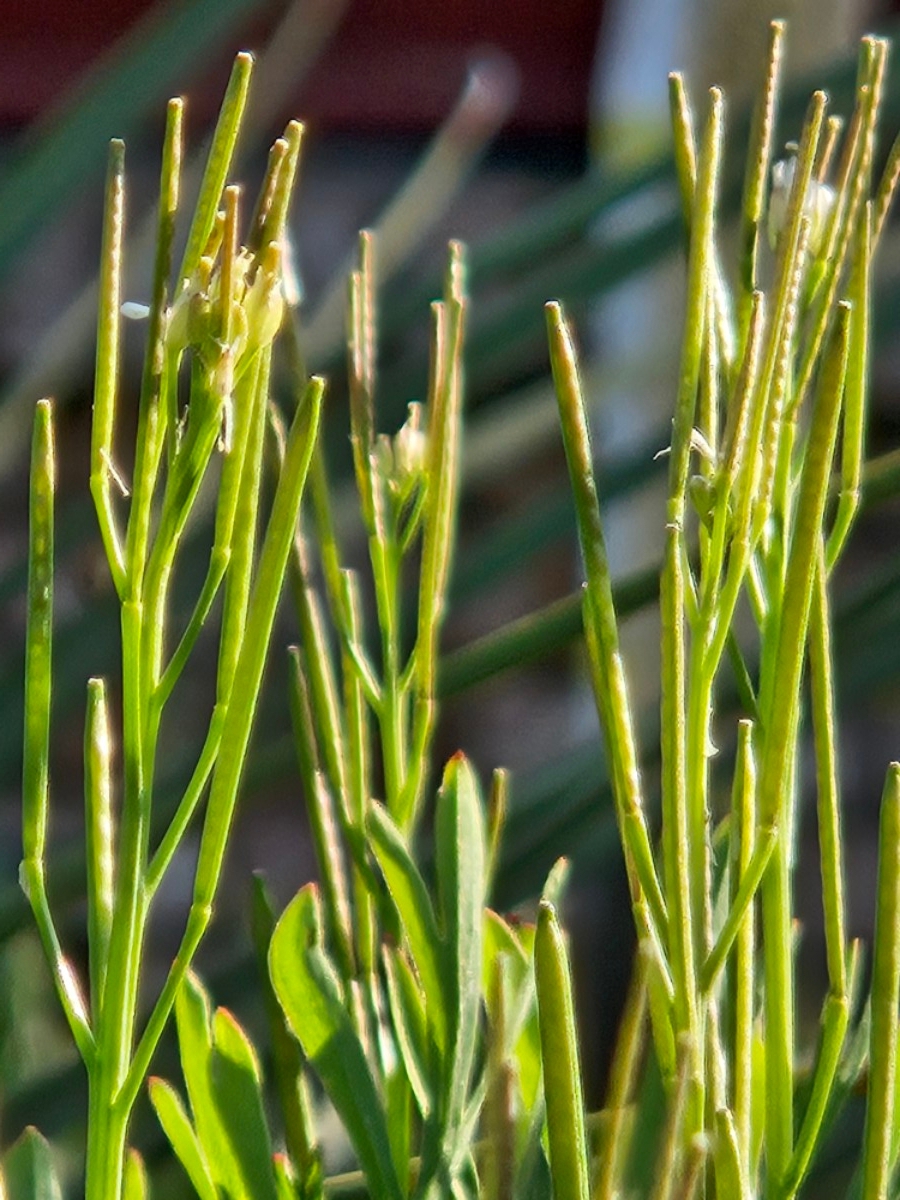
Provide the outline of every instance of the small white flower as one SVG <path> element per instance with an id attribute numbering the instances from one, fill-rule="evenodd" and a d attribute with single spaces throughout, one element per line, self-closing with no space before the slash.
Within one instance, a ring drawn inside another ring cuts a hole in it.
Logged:
<path id="1" fill-rule="evenodd" d="M 289 307 L 295 308 L 303 301 L 303 287 L 301 278 L 297 265 L 297 257 L 294 242 L 286 228 L 281 237 L 282 291 L 285 301 Z"/>
<path id="2" fill-rule="evenodd" d="M 785 227 L 796 170 L 797 158 L 793 154 L 789 158 L 777 161 L 772 168 L 772 187 L 769 200 L 768 229 L 770 244 L 774 250 L 779 237 Z M 804 212 L 810 219 L 810 250 L 814 255 L 821 249 L 829 218 L 835 202 L 836 193 L 830 185 L 811 178 L 804 202 Z"/>
<path id="3" fill-rule="evenodd" d="M 393 449 L 395 471 L 405 481 L 418 475 L 425 469 L 427 449 L 427 439 L 425 431 L 421 427 L 421 406 L 414 402 L 409 404 L 409 415 L 407 420 L 395 436 Z"/>

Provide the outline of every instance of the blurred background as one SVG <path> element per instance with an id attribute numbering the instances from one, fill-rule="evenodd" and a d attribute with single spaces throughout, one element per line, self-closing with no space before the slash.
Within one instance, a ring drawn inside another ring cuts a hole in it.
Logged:
<path id="1" fill-rule="evenodd" d="M 575 860 L 567 920 L 578 948 L 580 1012 L 590 1070 L 589 1101 L 596 1104 L 629 970 L 632 934 L 595 715 L 581 668 L 574 531 L 543 339 L 543 302 L 560 297 L 576 317 L 586 361 L 615 574 L 622 580 L 628 662 L 653 781 L 657 686 L 654 573 L 663 529 L 656 452 L 666 444 L 681 334 L 684 241 L 668 136 L 666 74 L 683 68 L 697 106 L 711 82 L 728 90 L 730 135 L 723 204 L 736 208 L 750 97 L 758 86 L 769 18 L 789 18 L 789 56 L 779 140 L 795 137 L 811 86 L 827 86 L 836 111 L 849 112 L 858 36 L 898 28 L 891 4 L 865 0 L 558 0 L 458 0 L 441 6 L 410 0 L 182 0 L 175 2 L 34 0 L 0 7 L 0 621 L 0 1139 L 8 1145 L 27 1122 L 76 1145 L 84 1088 L 17 885 L 27 447 L 34 401 L 48 393 L 58 400 L 61 474 L 53 794 L 53 871 L 67 945 L 80 954 L 81 724 L 86 678 L 116 671 L 116 611 L 87 492 L 95 285 L 106 147 L 112 135 L 128 140 L 128 299 L 147 299 L 151 221 L 166 98 L 188 96 L 188 143 L 199 161 L 236 50 L 250 47 L 258 58 L 240 173 L 254 192 L 270 143 L 292 116 L 308 125 L 293 223 L 307 362 L 329 376 L 328 451 L 335 480 L 349 480 L 342 354 L 344 280 L 361 226 L 379 230 L 380 429 L 394 433 L 427 384 L 428 302 L 438 294 L 447 238 L 468 243 L 471 293 L 464 487 L 453 604 L 445 640 L 440 755 L 463 747 L 486 777 L 495 764 L 513 770 L 513 802 L 496 903 L 506 908 L 528 903 L 560 853 Z M 900 321 L 900 241 L 886 238 L 879 281 L 869 451 L 880 463 L 869 477 L 865 513 L 836 587 L 852 934 L 865 934 L 871 919 L 875 818 L 885 764 L 900 753 L 900 564 L 896 531 L 900 421 L 896 327 Z M 252 966 L 245 917 L 250 871 L 264 868 L 281 903 L 314 873 L 288 726 L 281 649 L 296 634 L 284 612 L 223 899 L 199 966 L 216 996 L 254 1026 Z M 800 852 L 812 875 L 799 897 L 812 1008 L 822 998 L 823 952 L 817 929 L 814 822 L 801 827 Z M 180 933 L 191 874 L 186 861 L 183 883 L 167 889 L 156 939 L 161 969 Z M 900 127 L 900 69 L 890 68 L 881 154 Z M 176 790 L 191 749 L 189 716 L 165 766 L 164 785 Z M 138 325 L 128 335 L 125 394 L 139 367 L 143 334 Z M 361 555 L 352 521 L 344 532 L 350 558 Z M 152 1159 L 156 1135 L 149 1121 L 138 1130 Z"/>

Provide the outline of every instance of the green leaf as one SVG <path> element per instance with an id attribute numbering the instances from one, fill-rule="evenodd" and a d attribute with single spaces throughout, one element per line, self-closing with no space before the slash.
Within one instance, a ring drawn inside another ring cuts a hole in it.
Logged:
<path id="1" fill-rule="evenodd" d="M 276 1154 L 273 1159 L 273 1163 L 277 1196 L 278 1200 L 297 1200 L 299 1194 L 288 1157 L 283 1154 Z"/>
<path id="2" fill-rule="evenodd" d="M 534 925 L 514 927 L 492 910 L 486 910 L 484 916 L 483 986 L 486 994 L 492 965 L 502 953 L 506 959 L 506 969 L 510 993 L 505 1023 L 506 1029 L 505 1054 L 514 1053 L 519 1089 L 526 1115 L 530 1113 L 538 1101 L 541 1077 L 541 1052 L 533 969 Z"/>
<path id="3" fill-rule="evenodd" d="M 367 823 L 371 846 L 401 920 L 412 958 L 425 994 L 426 1012 L 439 1052 L 445 1051 L 448 1036 L 446 1003 L 440 953 L 440 937 L 437 922 L 427 889 L 417 868 L 410 855 L 402 834 L 385 809 L 377 803 L 371 804 Z"/>
<path id="4" fill-rule="evenodd" d="M 527 1112 L 533 1111 L 541 1097 L 542 1062 L 541 1055 L 540 1030 L 537 1006 L 532 1004 L 515 1047 L 515 1055 L 520 1092 L 523 1104 Z"/>
<path id="5" fill-rule="evenodd" d="M 3 1175 L 7 1194 L 11 1200 L 62 1200 L 62 1191 L 53 1164 L 49 1142 L 33 1127 L 27 1127 L 5 1156 L 3 1162 Z"/>
<path id="6" fill-rule="evenodd" d="M 501 953 L 506 954 L 510 960 L 510 981 L 514 987 L 520 986 L 528 976 L 530 954 L 524 947 L 520 939 L 518 930 L 498 913 L 491 909 L 485 909 L 483 923 L 483 954 L 482 971 L 483 989 L 487 990 L 492 971 L 493 960 Z"/>
<path id="7" fill-rule="evenodd" d="M 123 1184 L 123 1200 L 147 1200 L 148 1194 L 148 1180 L 145 1166 L 141 1156 L 135 1149 L 129 1149 L 125 1165 Z"/>
<path id="8" fill-rule="evenodd" d="M 276 1087 L 288 1156 L 300 1177 L 302 1194 L 308 1198 L 320 1193 L 322 1170 L 300 1048 L 288 1027 L 269 978 L 268 953 L 276 921 L 273 907 L 263 879 L 257 874 L 253 879 L 252 930 L 269 1028 L 269 1042 L 273 1062 Z"/>
<path id="9" fill-rule="evenodd" d="M 543 1200 L 552 1194 L 552 1184 L 548 1162 L 543 1149 L 541 1135 L 543 1124 L 543 1119 L 535 1119 L 532 1124 L 516 1177 L 515 1186 L 515 1195 L 523 1200 Z"/>
<path id="10" fill-rule="evenodd" d="M 221 1120 L 242 1173 L 246 1194 L 256 1200 L 278 1200 L 272 1165 L 272 1148 L 264 1111 L 260 1082 L 260 1071 L 253 1047 L 234 1018 L 227 1010 L 221 1008 L 216 1011 L 213 1022 L 214 1047 L 211 1065 L 212 1086 Z"/>
<path id="11" fill-rule="evenodd" d="M 393 1163 L 399 1179 L 407 1179 L 409 1175 L 409 1167 L 411 1155 L 411 1139 L 413 1127 L 412 1089 L 402 1065 L 398 1064 L 398 1068 L 386 1075 L 383 1087 L 384 1101 Z"/>
<path id="12" fill-rule="evenodd" d="M 436 864 L 443 930 L 447 1004 L 452 1034 L 448 1044 L 449 1071 L 445 1078 L 445 1115 L 448 1135 L 456 1139 L 464 1113 L 476 1049 L 481 1002 L 482 935 L 485 894 L 485 834 L 483 809 L 474 772 L 469 762 L 460 751 L 451 759 L 446 768 L 436 807 Z"/>
<path id="13" fill-rule="evenodd" d="M 301 890 L 282 915 L 272 937 L 269 960 L 272 983 L 291 1028 L 321 1078 L 330 1099 L 343 1122 L 367 1178 L 371 1194 L 382 1200 L 402 1200 L 403 1193 L 394 1167 L 386 1119 L 363 1047 L 352 1025 L 336 972 L 320 943 L 321 917 L 318 894 L 312 883 Z"/>
<path id="14" fill-rule="evenodd" d="M 428 1057 L 427 1026 L 424 998 L 411 966 L 402 952 L 386 945 L 383 952 L 388 1001 L 394 1035 L 407 1077 L 412 1088 L 422 1117 L 427 1119 L 432 1110 L 434 1097 L 427 1070 Z"/>
<path id="15" fill-rule="evenodd" d="M 201 1200 L 217 1200 L 216 1187 L 200 1141 L 177 1093 L 171 1085 L 159 1078 L 152 1078 L 149 1082 L 149 1097 L 167 1138 Z"/>
<path id="16" fill-rule="evenodd" d="M 213 1052 L 210 1005 L 205 991 L 195 975 L 188 973 L 179 990 L 175 1008 L 180 1057 L 195 1127 L 205 1157 L 217 1186 L 233 1193 L 241 1175 L 239 1164 L 233 1153 L 228 1135 L 222 1124 L 211 1079 L 211 1061 Z"/>

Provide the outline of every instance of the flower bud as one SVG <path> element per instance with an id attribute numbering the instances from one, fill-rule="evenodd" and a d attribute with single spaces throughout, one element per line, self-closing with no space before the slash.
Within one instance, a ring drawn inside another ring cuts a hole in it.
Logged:
<path id="1" fill-rule="evenodd" d="M 281 325 L 285 307 L 281 281 L 281 247 L 272 242 L 265 250 L 252 285 L 246 294 L 243 307 L 246 315 L 248 344 L 254 349 L 265 346 L 272 342 Z"/>

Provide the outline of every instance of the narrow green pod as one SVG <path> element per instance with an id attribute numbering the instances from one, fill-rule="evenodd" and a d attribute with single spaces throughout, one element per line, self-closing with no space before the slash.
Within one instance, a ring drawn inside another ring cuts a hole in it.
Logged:
<path id="1" fill-rule="evenodd" d="M 721 156 L 724 113 L 724 99 L 720 90 L 713 88 L 710 92 L 710 107 L 698 164 L 691 227 L 685 323 L 677 403 L 674 417 L 669 466 L 669 518 L 681 531 L 688 480 L 691 440 L 701 367 L 715 252 L 714 238 L 716 197 Z"/>
<path id="2" fill-rule="evenodd" d="M 466 302 L 463 286 L 464 262 L 459 244 L 453 243 L 447 277 L 454 281 L 438 315 L 445 336 L 437 338 L 437 359 L 432 365 L 433 384 L 429 397 L 429 418 L 427 436 L 427 467 L 428 491 L 425 510 L 419 602 L 419 638 L 423 639 L 422 688 L 431 694 L 434 688 L 436 640 L 437 628 L 442 617 L 453 539 L 460 448 L 463 362 L 462 357 Z"/>
<path id="3" fill-rule="evenodd" d="M 510 773 L 504 768 L 496 768 L 492 775 L 490 792 L 488 798 L 487 823 L 487 852 L 486 875 L 487 884 L 486 893 L 490 897 L 491 886 L 499 863 L 501 842 L 509 807 Z"/>
<path id="4" fill-rule="evenodd" d="M 226 183 L 246 106 L 253 65 L 253 55 L 242 51 L 236 57 L 214 134 L 179 273 L 179 284 L 191 277 L 198 266 L 214 224 L 223 189 Z"/>
<path id="5" fill-rule="evenodd" d="M 322 604 L 312 579 L 313 570 L 305 539 L 301 534 L 293 541 L 289 571 L 289 583 L 302 639 L 304 675 L 310 709 L 318 735 L 317 741 L 322 767 L 346 817 L 349 800 L 345 738 L 337 677 Z"/>
<path id="6" fill-rule="evenodd" d="M 76 975 L 62 951 L 50 911 L 45 882 L 45 855 L 49 805 L 49 740 L 51 705 L 53 592 L 54 488 L 55 475 L 51 401 L 41 400 L 36 409 L 33 440 L 29 508 L 29 542 L 22 815 L 23 858 L 19 879 L 31 906 L 64 1012 L 85 1064 L 91 1063 L 94 1046 L 86 1009 Z"/>
<path id="7" fill-rule="evenodd" d="M 112 808 L 111 762 L 111 745 L 108 708 L 105 681 L 95 677 L 89 681 L 84 743 L 85 793 L 85 821 L 87 878 L 88 938 L 92 1011 L 95 1023 L 100 1019 L 108 956 L 114 899 L 114 820 Z"/>
<path id="8" fill-rule="evenodd" d="M 841 488 L 833 525 L 827 540 L 826 559 L 829 571 L 841 554 L 860 505 L 862 472 L 865 455 L 866 402 L 868 391 L 871 298 L 872 238 L 872 203 L 865 206 L 860 222 L 854 261 L 847 295 L 852 306 L 844 406 L 841 457 Z"/>
<path id="9" fill-rule="evenodd" d="M 795 1148 L 779 1194 L 786 1200 L 792 1200 L 800 1190 L 822 1134 L 837 1075 L 849 1021 L 849 1005 L 846 997 L 832 994 L 826 998 L 821 1021 L 820 1046 L 807 1107 L 797 1137 Z"/>
<path id="10" fill-rule="evenodd" d="M 233 516 L 227 519 L 231 533 L 229 570 L 226 577 L 218 669 L 218 698 L 224 700 L 229 698 L 246 632 L 254 567 L 256 560 L 258 520 L 262 475 L 262 465 L 271 362 L 271 351 L 267 349 L 260 353 L 259 372 L 246 397 L 249 409 L 242 453 L 241 476 L 236 482 Z"/>
<path id="11" fill-rule="evenodd" d="M 764 88 L 754 112 L 741 211 L 741 261 L 742 309 L 748 309 L 750 298 L 757 285 L 757 264 L 761 228 L 764 217 L 766 190 L 770 167 L 772 144 L 777 112 L 777 104 L 784 49 L 785 22 L 780 19 L 771 22 Z M 742 319 L 747 313 L 742 311 Z"/>
<path id="12" fill-rule="evenodd" d="M 897 1061 L 898 1022 L 897 1009 L 900 996 L 900 764 L 892 763 L 889 767 L 882 798 L 879 838 L 879 852 L 871 998 L 871 1019 L 868 1097 L 865 1122 L 862 1195 L 866 1200 L 886 1200 L 891 1172 L 896 1121 Z"/>
<path id="13" fill-rule="evenodd" d="M 649 996 L 648 977 L 654 966 L 646 949 L 639 947 L 616 1041 L 614 1054 L 609 1074 L 609 1085 L 603 1112 L 602 1138 L 599 1150 L 599 1162 L 593 1185 L 592 1200 L 612 1200 L 622 1187 L 621 1173 L 630 1143 L 629 1131 L 627 1127 L 627 1109 L 638 1077 L 646 1035 Z"/>
<path id="14" fill-rule="evenodd" d="M 346 622 L 346 637 L 342 656 L 343 698 L 346 728 L 347 814 L 351 827 L 363 834 L 371 789 L 370 773 L 371 735 L 365 689 L 356 663 L 362 659 L 363 632 L 362 601 L 356 576 L 353 571 L 342 571 L 340 578 L 342 605 Z M 377 932 L 373 899 L 358 863 L 353 864 L 354 923 L 356 951 L 361 971 L 368 976 L 375 970 Z"/>
<path id="15" fill-rule="evenodd" d="M 567 954 L 555 907 L 543 900 L 539 910 L 535 944 L 535 968 L 551 1178 L 555 1200 L 589 1200 L 588 1161 L 581 1074 L 578 1052 L 572 985 Z"/>
<path id="16" fill-rule="evenodd" d="M 421 566 L 418 593 L 417 640 L 415 650 L 415 701 L 409 773 L 397 806 L 401 825 L 410 828 L 421 806 L 427 771 L 428 750 L 434 729 L 439 635 L 444 616 L 450 565 L 454 549 L 462 426 L 463 380 L 463 342 L 466 316 L 465 265 L 462 244 L 455 242 L 450 245 L 445 301 L 434 306 L 435 322 L 429 393 L 425 465 L 426 492 L 423 506 Z"/>
<path id="17" fill-rule="evenodd" d="M 712 1153 L 717 1196 L 727 1197 L 731 1200 L 750 1200 L 750 1193 L 747 1183 L 744 1165 L 741 1160 L 733 1114 L 729 1109 L 718 1109 L 715 1113 L 715 1134 Z"/>
<path id="18" fill-rule="evenodd" d="M 760 700 L 767 729 L 766 745 L 761 766 L 759 811 L 763 827 L 777 821 L 781 814 L 790 763 L 789 749 L 796 720 L 797 700 L 817 565 L 817 556 L 832 464 L 847 361 L 850 306 L 843 303 L 839 306 L 833 338 L 825 356 L 800 484 L 791 549 L 785 579 L 777 652 L 773 661 L 778 663 L 777 681 L 773 670 L 762 684 Z"/>
<path id="19" fill-rule="evenodd" d="M 487 1133 L 484 1172 L 484 1187 L 486 1200 L 513 1200 L 515 1176 L 515 1125 L 514 1121 L 515 1079 L 514 1069 L 507 1052 L 510 983 L 507 956 L 501 953 L 493 960 L 487 996 L 487 1005 L 489 1017 L 484 1123 Z"/>
<path id="20" fill-rule="evenodd" d="M 850 307 L 843 301 L 838 307 L 834 332 L 824 356 L 795 510 L 794 527 L 784 585 L 776 649 L 762 675 L 760 703 L 766 735 L 759 776 L 760 839 L 754 857 L 765 851 L 765 836 L 779 830 L 773 857 L 769 863 L 761 887 L 764 949 L 766 1044 L 766 1150 L 768 1167 L 777 1183 L 783 1182 L 793 1151 L 793 1067 L 794 1045 L 792 929 L 789 898 L 787 830 L 792 816 L 788 807 L 791 772 L 795 754 L 799 693 L 823 522 L 846 371 Z"/>
<path id="21" fill-rule="evenodd" d="M 55 464 L 51 401 L 42 399 L 36 407 L 32 451 L 29 509 L 29 550 L 25 682 L 25 715 L 23 761 L 23 851 L 26 862 L 33 861 L 43 870 L 49 800 L 49 748 L 52 660 Z"/>
<path id="22" fill-rule="evenodd" d="M 620 650 L 616 611 L 593 467 L 589 428 L 573 338 L 560 303 L 549 303 L 546 309 L 551 364 L 586 576 L 586 590 L 583 601 L 583 617 L 596 700 L 611 770 L 622 844 L 625 851 L 634 905 L 645 899 L 659 942 L 666 943 L 667 911 L 656 869 L 644 811 L 636 738 Z"/>
<path id="23" fill-rule="evenodd" d="M 374 397 L 376 365 L 375 345 L 374 276 L 374 239 L 371 231 L 361 231 L 359 239 L 359 269 L 351 273 L 349 290 L 348 341 L 351 443 L 362 517 L 369 536 L 375 535 L 374 493 L 376 486 L 372 457 L 375 435 Z"/>
<path id="24" fill-rule="evenodd" d="M 125 188 L 124 179 L 124 143 L 115 139 L 110 145 L 102 240 L 92 425 L 90 483 L 105 551 L 116 588 L 121 596 L 124 585 L 124 559 L 120 536 L 116 527 L 111 495 L 111 483 L 115 475 L 112 457 L 120 346 L 122 251 L 124 239 Z"/>
<path id="25" fill-rule="evenodd" d="M 674 155 L 682 208 L 686 226 L 690 227 L 697 171 L 694 119 L 687 93 L 684 77 L 681 72 L 673 72 L 668 76 L 670 118 L 674 144 Z"/>
<path id="26" fill-rule="evenodd" d="M 752 1053 L 756 966 L 756 911 L 751 900 L 737 930 L 735 941 L 734 977 L 733 1101 L 732 1106 L 739 1157 L 749 1170 L 753 1081 L 753 1064 Z M 738 845 L 736 866 L 741 879 L 747 875 L 755 847 L 757 767 L 753 743 L 755 726 L 748 720 L 741 720 L 738 729 L 738 745 L 734 776 L 732 813 L 738 824 Z"/>
<path id="27" fill-rule="evenodd" d="M 234 674 L 243 684 L 230 692 L 219 758 L 214 771 L 195 880 L 195 910 L 205 911 L 215 895 L 244 765 L 273 623 L 290 551 L 320 415 L 324 382 L 313 376 L 300 402 L 292 426 L 248 607 L 244 635 Z"/>
<path id="28" fill-rule="evenodd" d="M 167 346 L 169 286 L 177 209 L 179 202 L 183 148 L 184 98 L 172 98 L 168 105 L 165 137 L 162 154 L 154 272 L 141 393 L 141 413 L 145 412 L 148 406 L 161 403 L 157 430 L 160 440 L 166 432 L 169 440 L 169 462 L 174 455 L 177 438 L 177 389 L 174 369 L 167 370 L 167 360 L 171 363 L 174 356 Z M 156 457 L 153 472 L 158 468 L 161 445 L 152 447 Z"/>
<path id="29" fill-rule="evenodd" d="M 286 222 L 298 166 L 304 129 L 300 122 L 292 119 L 287 126 L 282 136 L 286 149 L 274 181 L 271 195 L 261 227 L 260 236 L 260 251 L 270 242 L 278 242 L 284 235 Z"/>
<path id="30" fill-rule="evenodd" d="M 848 983 L 847 977 L 843 845 L 837 752 L 838 740 L 836 724 L 829 600 L 826 573 L 826 550 L 820 542 L 810 616 L 809 649 L 811 705 L 816 764 L 817 809 L 826 953 L 832 993 L 846 998 Z"/>

